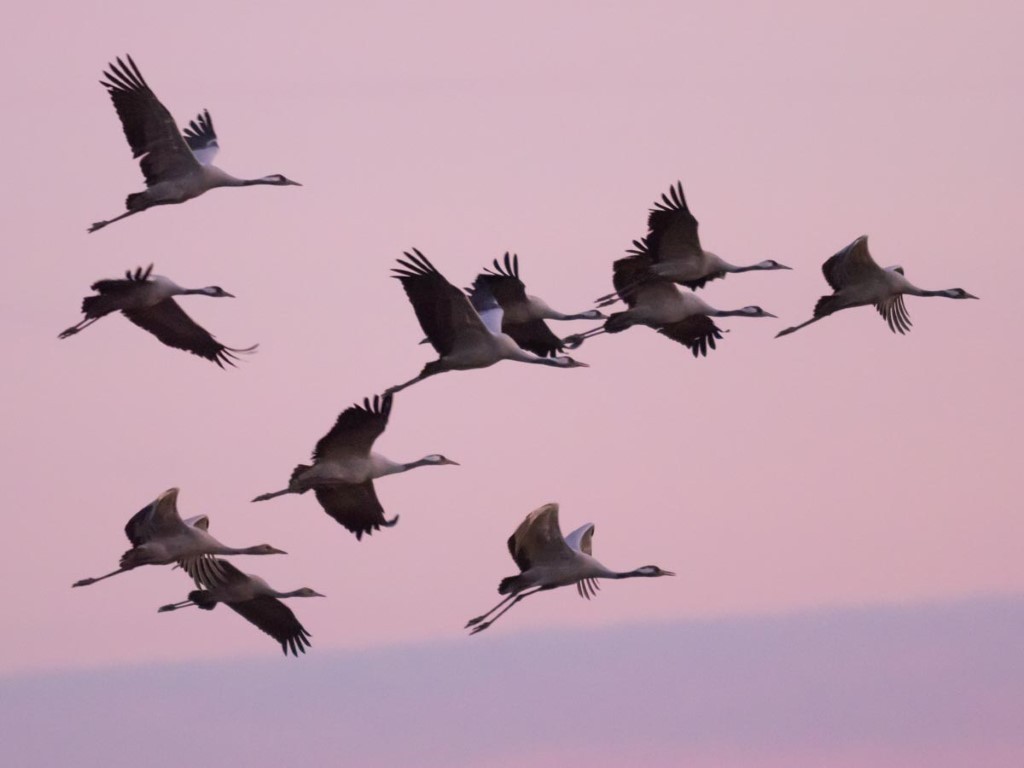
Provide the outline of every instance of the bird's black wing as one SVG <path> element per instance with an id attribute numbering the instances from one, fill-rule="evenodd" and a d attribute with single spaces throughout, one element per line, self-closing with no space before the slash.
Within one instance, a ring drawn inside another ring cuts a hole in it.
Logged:
<path id="1" fill-rule="evenodd" d="M 137 268 L 134 272 L 127 270 L 125 274 L 125 279 L 106 279 L 97 281 L 91 285 L 91 289 L 105 295 L 122 295 L 132 290 L 140 283 L 147 282 L 154 266 L 150 264 L 147 268 Z"/>
<path id="2" fill-rule="evenodd" d="M 825 278 L 834 291 L 838 291 L 849 285 L 868 280 L 882 272 L 882 268 L 873 260 L 868 249 L 867 236 L 861 236 L 824 262 L 822 269 Z"/>
<path id="3" fill-rule="evenodd" d="M 504 264 L 495 259 L 493 263 L 493 269 L 488 269 L 477 276 L 472 287 L 469 292 L 471 299 L 474 292 L 481 286 L 486 286 L 504 311 L 513 306 L 527 304 L 527 299 L 524 285 L 519 277 L 518 262 L 518 256 L 506 252 L 504 256 Z"/>
<path id="4" fill-rule="evenodd" d="M 153 334 L 163 343 L 172 347 L 185 350 L 214 362 L 223 369 L 225 363 L 232 365 L 237 358 L 234 353 L 247 353 L 253 351 L 257 346 L 241 349 L 229 348 L 217 342 L 211 334 L 192 320 L 173 299 L 167 299 L 157 304 L 143 309 L 126 309 L 122 312 L 131 322 Z"/>
<path id="5" fill-rule="evenodd" d="M 368 481 L 360 484 L 341 484 L 314 488 L 316 498 L 326 512 L 339 523 L 354 534 L 359 541 L 365 533 L 369 535 L 383 527 L 391 527 L 398 521 L 398 516 L 389 520 L 385 519 L 383 509 L 376 495 L 372 481 Z"/>
<path id="6" fill-rule="evenodd" d="M 193 173 L 199 169 L 200 164 L 179 132 L 171 115 L 148 86 L 131 57 L 127 56 L 127 65 L 120 57 L 108 66 L 101 84 L 108 90 L 135 158 L 141 158 L 140 164 L 148 187 L 160 181 Z"/>
<path id="7" fill-rule="evenodd" d="M 702 355 L 706 356 L 710 347 L 713 351 L 716 347 L 715 341 L 722 338 L 722 332 L 715 324 L 711 318 L 705 315 L 694 315 L 682 321 L 663 326 L 657 330 L 661 334 L 688 347 L 696 358 Z"/>
<path id="8" fill-rule="evenodd" d="M 300 652 L 304 653 L 311 644 L 309 640 L 310 634 L 300 623 L 292 610 L 276 597 L 262 596 L 245 601 L 226 603 L 230 608 L 280 643 L 285 654 L 291 653 L 296 656 Z"/>
<path id="9" fill-rule="evenodd" d="M 392 405 L 392 396 L 388 394 L 382 397 L 375 395 L 372 401 L 365 397 L 362 405 L 354 404 L 343 411 L 338 417 L 333 428 L 317 442 L 312 455 L 313 460 L 317 461 L 329 456 L 351 455 L 368 456 L 373 444 L 386 428 Z"/>
<path id="10" fill-rule="evenodd" d="M 651 278 L 650 271 L 652 260 L 646 237 L 645 239 L 633 242 L 634 248 L 628 251 L 628 255 L 615 261 L 613 265 L 613 284 L 620 298 L 630 307 L 636 306 L 636 291 L 638 287 Z"/>
<path id="11" fill-rule="evenodd" d="M 655 262 L 699 256 L 702 252 L 698 234 L 698 222 L 689 210 L 680 181 L 670 188 L 669 194 L 662 194 L 661 199 L 650 211 L 648 219 L 648 244 L 652 257 Z"/>
<path id="12" fill-rule="evenodd" d="M 466 333 L 490 333 L 464 293 L 445 279 L 422 253 L 413 248 L 412 253 L 405 252 L 406 260 L 398 259 L 400 267 L 393 269 L 394 277 L 400 280 L 426 336 L 439 355 L 444 356 L 452 351 L 457 336 Z"/>
<path id="13" fill-rule="evenodd" d="M 133 546 L 138 546 L 152 539 L 180 533 L 183 527 L 183 522 L 176 507 L 176 495 L 163 494 L 133 515 L 125 526 L 125 534 Z"/>
<path id="14" fill-rule="evenodd" d="M 197 160 L 203 165 L 209 165 L 219 150 L 219 145 L 210 114 L 208 110 L 203 110 L 183 131 L 183 138 Z"/>
<path id="15" fill-rule="evenodd" d="M 554 357 L 564 350 L 564 344 L 550 329 L 543 319 L 535 319 L 523 323 L 503 324 L 503 332 L 512 337 L 518 346 L 542 357 Z"/>

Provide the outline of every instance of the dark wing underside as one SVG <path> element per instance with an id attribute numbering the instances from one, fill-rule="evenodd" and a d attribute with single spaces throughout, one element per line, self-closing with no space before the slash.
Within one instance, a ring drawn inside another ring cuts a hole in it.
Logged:
<path id="1" fill-rule="evenodd" d="M 387 520 L 384 516 L 384 511 L 376 495 L 372 481 L 359 484 L 350 484 L 326 486 L 315 488 L 316 498 L 326 512 L 339 523 L 355 535 L 358 541 L 365 534 L 369 535 L 383 527 L 391 527 L 397 522 L 398 517 Z"/>
<path id="2" fill-rule="evenodd" d="M 519 277 L 518 256 L 504 253 L 503 264 L 496 259 L 493 262 L 493 269 L 489 268 L 477 276 L 470 293 L 480 285 L 485 285 L 503 309 L 507 310 L 511 307 L 519 305 L 525 305 L 527 301 L 524 284 Z"/>
<path id="3" fill-rule="evenodd" d="M 702 252 L 698 234 L 698 222 L 688 208 L 681 184 L 677 182 L 670 190 L 668 195 L 662 193 L 661 202 L 656 202 L 649 215 L 648 224 L 650 231 L 647 238 L 652 257 L 655 262 L 699 256 Z"/>
<path id="4" fill-rule="evenodd" d="M 507 542 L 509 552 L 518 567 L 524 572 L 532 567 L 531 553 L 541 562 L 554 562 L 573 555 L 561 532 L 558 519 L 558 505 L 548 504 L 530 513 L 518 527 Z"/>
<path id="5" fill-rule="evenodd" d="M 412 253 L 405 252 L 405 260 L 399 259 L 400 268 L 393 269 L 394 276 L 400 280 L 426 336 L 439 355 L 444 356 L 452 351 L 458 336 L 467 333 L 489 334 L 486 327 L 464 293 L 447 281 L 421 252 L 413 248 Z"/>
<path id="6" fill-rule="evenodd" d="M 127 64 L 120 58 L 110 64 L 101 83 L 108 91 L 115 107 L 134 157 L 138 158 L 148 187 L 161 181 L 187 175 L 199 171 L 200 165 L 176 126 L 172 116 L 148 86 L 131 57 L 127 55 Z"/>
<path id="7" fill-rule="evenodd" d="M 91 285 L 91 289 L 101 294 L 110 295 L 122 295 L 135 289 L 139 283 L 147 283 L 153 268 L 153 263 L 144 269 L 140 267 L 133 272 L 129 269 L 125 273 L 125 279 L 107 279 L 97 281 Z"/>
<path id="8" fill-rule="evenodd" d="M 230 608 L 280 643 L 285 654 L 291 653 L 296 656 L 300 652 L 304 653 L 311 644 L 309 640 L 310 634 L 300 623 L 292 610 L 277 598 L 264 596 L 241 602 L 226 603 Z"/>
<path id="9" fill-rule="evenodd" d="M 173 495 L 164 494 L 133 515 L 125 526 L 125 534 L 133 546 L 138 546 L 153 539 L 180 533 L 184 526 L 176 507 L 175 499 Z"/>
<path id="10" fill-rule="evenodd" d="M 562 342 L 550 329 L 544 320 L 537 319 L 523 323 L 511 324 L 503 323 L 503 332 L 510 336 L 518 346 L 542 357 L 554 357 L 565 349 Z"/>
<path id="11" fill-rule="evenodd" d="M 835 292 L 849 285 L 868 281 L 883 271 L 873 259 L 868 250 L 867 236 L 861 236 L 845 248 L 828 259 L 822 266 L 823 276 Z"/>
<path id="12" fill-rule="evenodd" d="M 234 349 L 225 346 L 216 341 L 212 335 L 192 320 L 173 299 L 167 299 L 153 306 L 143 309 L 127 309 L 122 312 L 131 322 L 151 333 L 166 345 L 187 351 L 214 362 L 223 369 L 225 363 L 233 366 L 237 358 L 234 353 L 252 352 L 256 346 L 245 349 Z"/>
<path id="13" fill-rule="evenodd" d="M 317 461 L 329 456 L 338 457 L 345 455 L 368 456 L 375 441 L 385 430 L 392 405 L 392 397 L 389 393 L 382 398 L 375 395 L 372 401 L 365 397 L 362 406 L 355 404 L 344 410 L 338 417 L 333 428 L 317 442 L 312 455 L 313 460 Z"/>
<path id="14" fill-rule="evenodd" d="M 659 333 L 689 348 L 694 357 L 706 356 L 709 348 L 713 350 L 717 347 L 715 341 L 722 338 L 722 332 L 715 324 L 711 318 L 705 315 L 694 315 L 682 321 L 664 326 L 658 329 Z"/>
<path id="15" fill-rule="evenodd" d="M 620 298 L 630 307 L 636 306 L 636 289 L 650 278 L 651 255 L 646 240 L 634 241 L 634 249 L 630 250 L 628 256 L 616 260 L 613 264 L 613 285 Z"/>

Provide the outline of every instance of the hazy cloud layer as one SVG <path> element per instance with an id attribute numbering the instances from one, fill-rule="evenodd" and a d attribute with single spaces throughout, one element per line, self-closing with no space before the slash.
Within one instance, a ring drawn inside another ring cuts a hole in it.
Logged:
<path id="1" fill-rule="evenodd" d="M 179 664 L 6 679 L 0 705 L 3 748 L 18 766 L 95 765 L 107 768 L 223 764 L 255 766 L 350 764 L 382 766 L 523 765 L 620 764 L 738 766 L 965 765 L 1020 765 L 1024 759 L 1024 665 L 1019 664 L 1024 635 L 1024 599 L 1008 598 L 935 605 L 816 612 L 796 616 L 629 626 L 603 630 L 511 635 L 498 629 L 474 639 L 375 651 L 313 654 L 300 660 L 269 658 L 264 662 Z"/>

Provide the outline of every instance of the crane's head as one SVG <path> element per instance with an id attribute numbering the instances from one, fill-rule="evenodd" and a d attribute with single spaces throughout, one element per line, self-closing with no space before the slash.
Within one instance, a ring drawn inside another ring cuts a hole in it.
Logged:
<path id="1" fill-rule="evenodd" d="M 754 269 L 759 270 L 791 270 L 791 268 L 771 259 L 770 259 L 759 262 L 754 265 Z"/>
<path id="2" fill-rule="evenodd" d="M 205 295 L 213 297 L 234 297 L 234 295 L 229 293 L 219 286 L 210 286 L 200 290 Z"/>
<path id="3" fill-rule="evenodd" d="M 432 454 L 427 456 L 422 460 L 424 464 L 435 465 L 452 465 L 459 466 L 458 462 L 453 461 L 442 455 L 438 454 Z"/>
<path id="4" fill-rule="evenodd" d="M 978 299 L 978 297 L 970 294 L 961 288 L 956 288 L 952 289 L 948 289 L 940 292 L 940 294 L 949 298 L 958 299 Z"/>
<path id="5" fill-rule="evenodd" d="M 600 310 L 592 309 L 573 316 L 571 319 L 594 320 L 602 320 L 608 318 Z"/>
<path id="6" fill-rule="evenodd" d="M 325 595 L 319 593 L 312 589 L 307 587 L 304 587 L 300 589 L 295 591 L 291 596 L 296 597 L 325 597 Z"/>
<path id="7" fill-rule="evenodd" d="M 559 367 L 568 368 L 589 367 L 589 365 L 585 363 L 577 361 L 568 356 L 558 356 L 560 357 L 551 358 L 552 364 L 553 364 Z"/>
<path id="8" fill-rule="evenodd" d="M 775 318 L 778 317 L 762 309 L 760 306 L 747 306 L 742 308 L 735 313 L 736 315 L 750 317 L 766 317 Z"/>
<path id="9" fill-rule="evenodd" d="M 249 552 L 249 554 L 269 555 L 270 554 L 287 554 L 287 552 L 276 548 L 268 544 L 261 544 L 253 547 Z"/>
<path id="10" fill-rule="evenodd" d="M 632 573 L 637 576 L 650 577 L 671 576 L 675 576 L 675 573 L 664 570 L 657 566 L 653 565 L 648 565 L 637 569 Z"/>
<path id="11" fill-rule="evenodd" d="M 271 185 L 284 186 L 292 185 L 297 186 L 303 186 L 299 182 L 293 181 L 280 174 L 272 174 L 258 179 L 259 183 Z"/>

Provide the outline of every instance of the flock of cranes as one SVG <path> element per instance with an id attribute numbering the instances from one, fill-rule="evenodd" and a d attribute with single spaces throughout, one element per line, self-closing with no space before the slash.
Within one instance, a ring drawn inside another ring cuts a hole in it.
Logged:
<path id="1" fill-rule="evenodd" d="M 310 464 L 296 465 L 284 489 L 259 495 L 253 502 L 312 490 L 323 510 L 358 539 L 396 524 L 399 516 L 387 517 L 373 487 L 376 479 L 424 466 L 458 465 L 440 453 L 407 463 L 395 462 L 371 450 L 389 423 L 395 394 L 422 380 L 449 371 L 485 368 L 506 359 L 557 368 L 588 367 L 563 352 L 580 346 L 586 339 L 643 324 L 688 348 L 695 357 L 706 356 L 723 336 L 715 317 L 777 317 L 755 305 L 729 310 L 717 309 L 695 294 L 709 282 L 734 273 L 792 269 L 773 260 L 738 267 L 703 249 L 681 183 L 674 184 L 649 212 L 646 235 L 612 265 L 614 291 L 596 300 L 597 308 L 566 315 L 528 293 L 520 277 L 518 256 L 508 253 L 480 273 L 465 292 L 449 282 L 419 250 L 407 251 L 394 269 L 426 337 L 439 356 L 416 376 L 342 411 L 332 429 L 316 443 Z M 163 613 L 192 605 L 209 611 L 222 602 L 280 643 L 285 654 L 305 652 L 311 636 L 281 598 L 323 596 L 307 587 L 284 593 L 234 567 L 223 556 L 286 554 L 268 544 L 230 548 L 209 535 L 209 518 L 203 515 L 183 520 L 177 510 L 178 488 L 169 489 L 132 517 L 124 529 L 133 547 L 122 556 L 117 571 L 77 581 L 73 586 L 86 586 L 143 565 L 178 565 L 196 584 L 185 600 L 158 608 Z M 210 113 L 204 110 L 181 133 L 130 56 L 110 64 L 102 84 L 110 95 L 135 158 L 139 159 L 147 189 L 127 196 L 126 213 L 92 225 L 90 233 L 156 205 L 182 203 L 216 187 L 299 184 L 279 174 L 248 180 L 234 178 L 210 164 L 219 146 Z M 467 622 L 472 635 L 485 630 L 526 596 L 574 584 L 582 598 L 594 596 L 600 579 L 672 576 L 671 572 L 650 564 L 625 573 L 609 569 L 592 556 L 593 523 L 562 535 L 555 503 L 531 511 L 508 540 L 509 553 L 521 572 L 502 580 L 497 591 L 506 597 L 489 611 Z M 188 289 L 152 272 L 152 266 L 126 271 L 124 279 L 99 279 L 81 305 L 85 318 L 58 336 L 67 339 L 116 310 L 167 345 L 204 357 L 223 368 L 257 347 L 226 347 L 187 315 L 173 297 L 187 295 L 232 297 L 219 286 Z M 873 304 L 894 332 L 905 333 L 911 324 L 902 296 L 939 296 L 955 299 L 978 298 L 961 289 L 921 290 L 908 282 L 901 267 L 880 268 L 868 253 L 867 238 L 862 236 L 823 263 L 824 276 L 835 292 L 818 300 L 812 319 L 778 333 L 785 336 L 842 309 Z M 587 331 L 560 338 L 548 324 L 549 320 L 594 320 L 602 323 Z M 601 310 L 622 301 L 626 308 L 606 316 Z"/>

